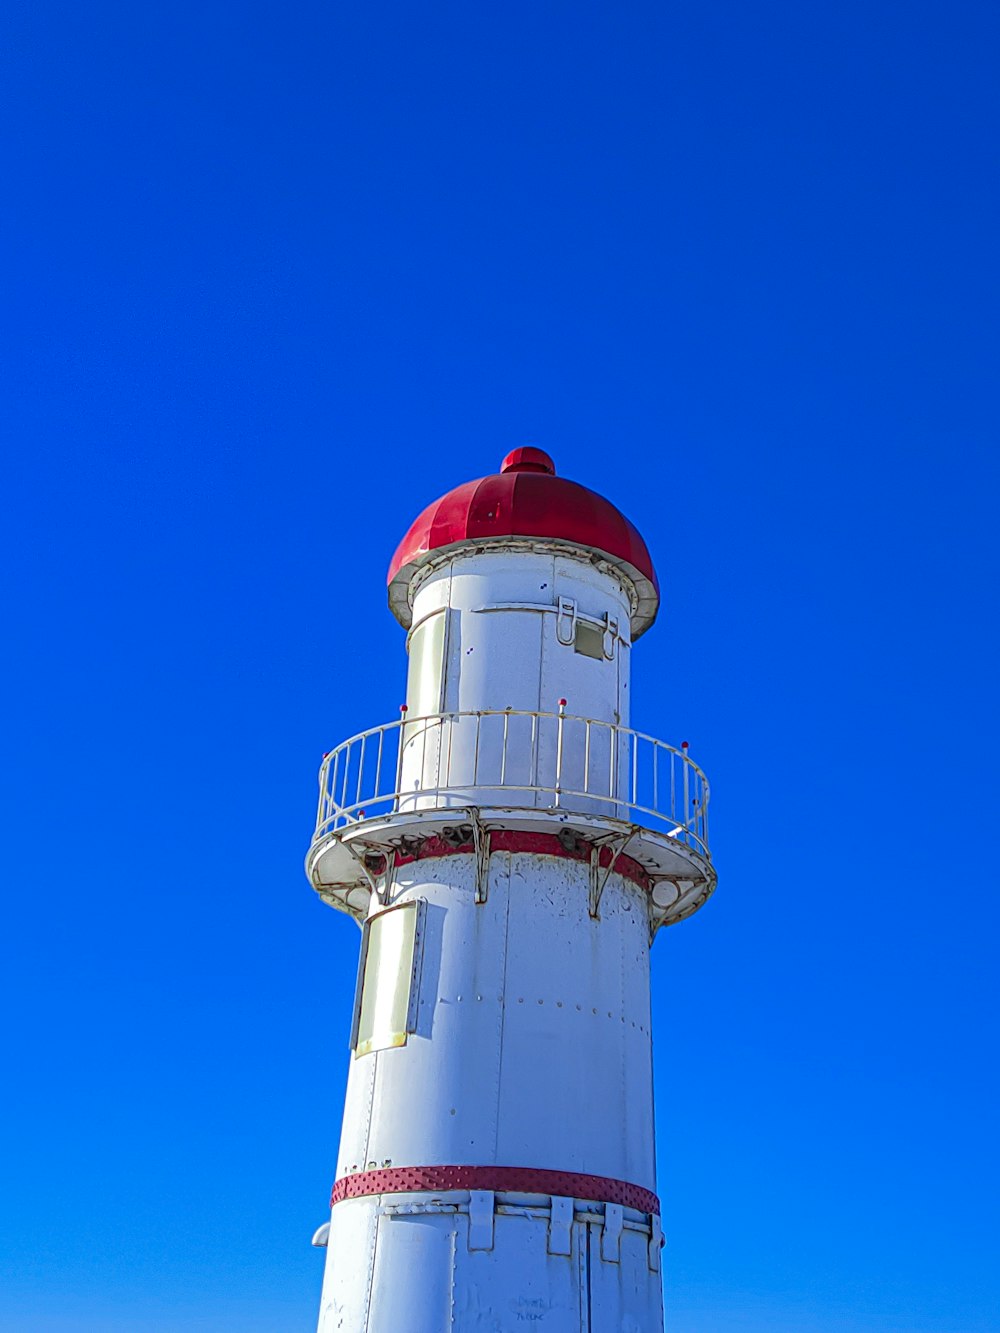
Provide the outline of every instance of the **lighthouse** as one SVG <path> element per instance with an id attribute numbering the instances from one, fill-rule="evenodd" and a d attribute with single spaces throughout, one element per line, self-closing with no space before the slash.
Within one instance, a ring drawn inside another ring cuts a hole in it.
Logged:
<path id="1" fill-rule="evenodd" d="M 647 545 L 610 500 L 559 475 L 543 450 L 522 447 L 507 455 L 496 474 L 460 485 L 421 513 L 396 549 L 388 571 L 388 606 L 406 632 L 407 691 L 399 714 L 339 744 L 322 762 L 316 828 L 306 861 L 310 884 L 325 902 L 355 918 L 361 929 L 358 981 L 350 1031 L 349 1073 L 330 1217 L 313 1239 L 327 1250 L 318 1333 L 524 1333 L 655 1333 L 662 1329 L 661 1224 L 654 1137 L 650 950 L 658 931 L 698 911 L 716 886 L 708 845 L 708 783 L 689 753 L 630 725 L 632 645 L 652 626 L 659 608 L 658 582 Z"/>

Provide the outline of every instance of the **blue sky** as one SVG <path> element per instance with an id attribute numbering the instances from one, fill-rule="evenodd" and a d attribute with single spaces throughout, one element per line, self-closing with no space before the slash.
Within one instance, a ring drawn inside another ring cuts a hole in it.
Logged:
<path id="1" fill-rule="evenodd" d="M 998 12 L 992 3 L 359 5 L 52 5 L 8 5 L 2 18 L 2 412 L 7 510 L 3 524 L 6 927 L 0 939 L 5 1036 L 0 1228 L 0 1329 L 20 1333 L 294 1333 L 315 1319 L 322 1261 L 308 1239 L 324 1215 L 336 1154 L 358 931 L 315 900 L 302 874 L 320 756 L 342 737 L 396 715 L 405 672 L 403 635 L 385 607 L 384 568 L 418 508 L 526 442 L 551 451 L 561 472 L 610 495 L 644 532 L 660 571 L 665 611 L 635 654 L 635 725 L 690 748 L 711 776 L 719 892 L 704 912 L 656 941 L 653 997 L 669 1329 L 674 1333 L 977 1333 L 998 1329 L 996 1090 L 996 641 L 998 188 L 996 180 Z"/>

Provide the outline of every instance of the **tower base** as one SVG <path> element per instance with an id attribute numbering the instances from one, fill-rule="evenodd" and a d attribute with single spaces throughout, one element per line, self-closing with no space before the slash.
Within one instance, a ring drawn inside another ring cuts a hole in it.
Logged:
<path id="1" fill-rule="evenodd" d="M 661 1333 L 663 1322 L 660 1265 L 660 1217 L 616 1204 L 524 1193 L 457 1190 L 421 1193 L 391 1194 L 341 1200 L 333 1209 L 318 1333 L 473 1333 L 522 1333 L 527 1328 L 551 1333 Z"/>

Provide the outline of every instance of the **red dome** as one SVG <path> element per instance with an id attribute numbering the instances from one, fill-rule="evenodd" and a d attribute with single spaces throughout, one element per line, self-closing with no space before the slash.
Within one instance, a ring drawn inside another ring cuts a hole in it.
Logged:
<path id="1" fill-rule="evenodd" d="M 637 530 L 610 501 L 577 483 L 556 476 L 552 460 L 541 450 L 528 447 L 514 450 L 503 461 L 500 473 L 462 484 L 426 508 L 411 527 L 397 549 L 388 572 L 390 606 L 404 625 L 410 625 L 409 583 L 417 568 L 426 562 L 431 553 L 466 544 L 492 543 L 505 538 L 539 538 L 570 544 L 598 554 L 622 570 L 635 586 L 639 604 L 632 618 L 633 638 L 644 631 L 653 621 L 659 601 L 657 579 L 647 547 Z"/>

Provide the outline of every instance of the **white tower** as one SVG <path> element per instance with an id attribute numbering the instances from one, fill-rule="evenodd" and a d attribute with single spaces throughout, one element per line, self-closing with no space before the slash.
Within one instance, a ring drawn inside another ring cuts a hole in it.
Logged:
<path id="1" fill-rule="evenodd" d="M 389 606 L 408 632 L 408 699 L 400 719 L 356 736 L 326 756 L 321 770 L 318 822 L 307 860 L 308 877 L 323 900 L 357 918 L 363 933 L 351 1042 L 351 1063 L 330 1222 L 313 1239 L 328 1248 L 319 1333 L 509 1333 L 654 1333 L 662 1328 L 659 1204 L 655 1192 L 649 952 L 656 931 L 697 911 L 716 885 L 707 845 L 708 782 L 686 753 L 629 728 L 631 648 L 657 615 L 659 588 L 640 534 L 605 498 L 561 478 L 540 449 L 518 449 L 505 459 L 499 474 L 461 486 L 424 511 L 401 543 L 389 571 Z"/>

